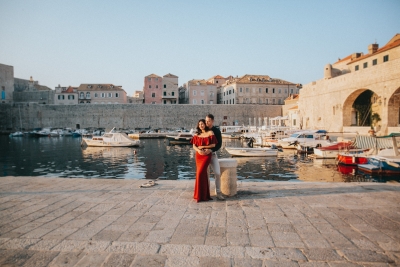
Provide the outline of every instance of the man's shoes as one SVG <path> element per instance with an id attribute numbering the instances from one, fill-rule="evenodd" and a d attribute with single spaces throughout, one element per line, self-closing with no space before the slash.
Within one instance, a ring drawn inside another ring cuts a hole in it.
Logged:
<path id="1" fill-rule="evenodd" d="M 224 201 L 225 199 L 225 197 L 221 194 L 223 193 L 217 193 L 216 198 L 218 199 L 216 200 Z"/>

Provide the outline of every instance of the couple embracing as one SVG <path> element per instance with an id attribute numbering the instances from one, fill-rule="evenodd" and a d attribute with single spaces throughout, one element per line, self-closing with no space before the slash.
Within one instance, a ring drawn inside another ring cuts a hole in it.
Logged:
<path id="1" fill-rule="evenodd" d="M 214 172 L 216 195 L 217 200 L 225 200 L 225 199 L 221 192 L 220 172 L 220 168 L 216 152 L 220 149 L 222 142 L 222 138 L 220 130 L 213 125 L 214 121 L 214 117 L 212 114 L 208 114 L 205 120 L 203 119 L 199 120 L 197 124 L 196 133 L 191 140 L 191 144 L 193 144 L 193 148 L 196 152 L 195 161 L 196 159 L 196 179 L 194 191 L 194 199 L 198 202 L 212 200 L 210 193 L 210 185 L 208 171 L 208 166 L 210 165 Z"/>

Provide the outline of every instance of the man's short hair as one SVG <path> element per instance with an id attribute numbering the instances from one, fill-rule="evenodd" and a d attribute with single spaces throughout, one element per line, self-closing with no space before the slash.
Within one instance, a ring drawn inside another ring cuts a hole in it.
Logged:
<path id="1" fill-rule="evenodd" d="M 205 117 L 211 118 L 210 119 L 214 120 L 214 116 L 211 114 L 209 114 Z"/>

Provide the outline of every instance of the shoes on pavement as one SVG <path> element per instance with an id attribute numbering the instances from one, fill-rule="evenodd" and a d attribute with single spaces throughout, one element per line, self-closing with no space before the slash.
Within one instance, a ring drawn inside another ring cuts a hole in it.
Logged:
<path id="1" fill-rule="evenodd" d="M 223 193 L 217 193 L 216 198 L 218 199 L 216 200 L 224 201 L 225 199 L 225 197 L 221 194 Z"/>

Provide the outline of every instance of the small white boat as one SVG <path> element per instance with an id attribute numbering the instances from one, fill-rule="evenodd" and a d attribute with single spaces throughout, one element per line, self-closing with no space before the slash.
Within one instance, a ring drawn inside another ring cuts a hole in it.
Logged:
<path id="1" fill-rule="evenodd" d="M 300 131 L 292 134 L 290 137 L 279 140 L 277 145 L 282 147 L 283 148 L 289 148 L 296 149 L 298 144 L 303 145 L 301 146 L 308 147 L 327 146 L 332 145 L 327 135 L 327 132 L 323 130 L 318 130 L 316 131 Z"/>
<path id="2" fill-rule="evenodd" d="M 23 135 L 23 133 L 19 131 L 18 131 L 14 133 L 12 133 L 8 136 L 13 137 L 22 137 Z"/>
<path id="3" fill-rule="evenodd" d="M 278 149 L 274 148 L 267 148 L 263 147 L 255 148 L 247 148 L 229 147 L 225 147 L 226 151 L 231 155 L 233 156 L 250 157 L 270 157 L 277 156 L 278 154 Z"/>
<path id="4" fill-rule="evenodd" d="M 49 128 L 43 128 L 43 129 L 35 133 L 37 137 L 48 137 L 51 131 L 51 129 Z"/>
<path id="5" fill-rule="evenodd" d="M 116 132 L 114 132 L 115 128 L 114 128 L 108 133 L 103 134 L 105 135 L 99 136 L 94 136 L 91 138 L 87 138 L 83 137 L 82 140 L 82 145 L 86 144 L 87 146 L 108 147 L 136 147 L 140 146 L 140 141 L 131 139 L 124 133 Z"/>
<path id="6" fill-rule="evenodd" d="M 178 133 L 178 135 L 166 135 L 166 138 L 170 144 L 190 144 L 191 139 L 193 138 L 193 134 L 192 133 L 184 132 L 180 132 L 182 133 Z"/>

